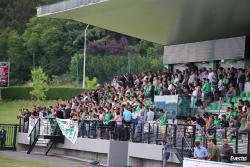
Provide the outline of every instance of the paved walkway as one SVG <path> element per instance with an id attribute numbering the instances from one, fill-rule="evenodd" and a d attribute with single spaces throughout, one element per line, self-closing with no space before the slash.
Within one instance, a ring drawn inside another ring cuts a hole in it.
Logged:
<path id="1" fill-rule="evenodd" d="M 44 163 L 44 164 L 57 165 L 64 167 L 95 167 L 87 162 L 86 162 L 78 160 L 74 160 L 66 157 L 51 156 L 47 156 L 39 154 L 32 153 L 30 154 L 26 154 L 26 152 L 22 152 L 4 151 L 0 151 L 0 156 L 8 157 L 13 159 L 20 160 L 37 162 Z"/>

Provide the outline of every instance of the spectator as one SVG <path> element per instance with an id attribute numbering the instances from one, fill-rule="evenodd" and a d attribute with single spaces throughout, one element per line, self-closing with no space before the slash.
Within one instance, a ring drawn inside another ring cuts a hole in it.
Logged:
<path id="1" fill-rule="evenodd" d="M 208 144 L 208 160 L 213 161 L 214 161 L 218 162 L 219 160 L 220 154 L 219 149 L 216 144 L 216 140 L 213 139 L 209 141 Z"/>
<path id="2" fill-rule="evenodd" d="M 205 160 L 208 156 L 208 153 L 206 148 L 202 147 L 201 146 L 200 141 L 196 141 L 195 143 L 194 154 L 194 158 L 199 159 Z"/>
<path id="3" fill-rule="evenodd" d="M 2 128 L 0 132 L 0 148 L 3 150 L 5 146 L 6 137 L 7 133 L 6 135 L 6 130 Z"/>
<path id="4" fill-rule="evenodd" d="M 236 133 L 237 126 L 237 122 L 235 118 L 236 117 L 230 116 L 229 127 L 227 129 L 227 136 L 231 136 L 231 140 L 232 138 L 232 136 L 230 135 L 234 134 L 235 131 Z"/>
<path id="5" fill-rule="evenodd" d="M 243 118 L 241 120 L 241 125 L 239 131 L 240 135 L 241 134 L 249 133 L 250 131 L 250 119 L 249 121 L 250 117 L 250 111 L 248 114 L 248 118 L 247 119 Z"/>
<path id="6" fill-rule="evenodd" d="M 144 132 L 144 125 L 146 121 L 146 115 L 144 109 L 143 109 L 138 117 L 138 123 L 136 127 L 135 134 L 136 137 L 139 137 L 139 134 L 142 136 Z"/>
<path id="7" fill-rule="evenodd" d="M 23 126 L 23 132 L 27 133 L 28 132 L 29 120 L 30 115 L 31 117 L 31 112 L 27 109 L 22 109 L 21 112 L 21 114 L 16 117 L 18 118 L 22 118 L 23 120 L 24 125 Z"/>
<path id="8" fill-rule="evenodd" d="M 123 113 L 124 121 L 128 123 L 131 122 L 132 116 L 131 110 L 130 112 L 127 108 L 126 108 L 124 112 Z"/>
<path id="9" fill-rule="evenodd" d="M 214 81 L 215 75 L 214 71 L 210 68 L 209 67 L 208 79 L 210 83 L 213 83 Z"/>
<path id="10" fill-rule="evenodd" d="M 211 84 L 208 82 L 209 80 L 205 78 L 203 80 L 202 93 L 202 97 L 203 101 L 204 101 L 209 99 L 211 95 Z"/>
<path id="11" fill-rule="evenodd" d="M 146 114 L 146 121 L 148 122 L 149 121 L 153 121 L 154 120 L 154 116 L 155 114 L 152 110 L 151 108 Z"/>
<path id="12" fill-rule="evenodd" d="M 190 103 L 191 108 L 193 108 L 200 107 L 202 104 L 202 102 L 200 98 L 201 96 L 201 90 L 200 86 L 196 86 L 191 95 L 191 105 Z"/>
<path id="13" fill-rule="evenodd" d="M 138 121 L 138 114 L 139 113 L 135 112 L 135 108 L 132 109 L 132 115 L 131 113 L 132 118 L 132 122 L 136 125 Z"/>
<path id="14" fill-rule="evenodd" d="M 240 71 L 238 79 L 238 85 L 240 92 L 243 92 L 244 90 L 244 85 L 246 80 L 245 71 L 242 69 L 238 70 Z"/>
<path id="15" fill-rule="evenodd" d="M 122 124 L 123 118 L 120 112 L 118 110 L 116 113 L 116 117 L 114 118 L 115 124 L 115 139 L 118 140 L 120 139 L 121 130 L 122 128 Z"/>
<path id="16" fill-rule="evenodd" d="M 167 126 L 167 116 L 165 112 L 164 113 L 163 109 L 160 109 L 160 116 L 161 114 L 160 119 L 160 128 L 162 136 L 162 139 L 165 140 L 166 140 L 166 136 Z"/>
<path id="17" fill-rule="evenodd" d="M 164 139 L 162 143 L 163 148 L 162 152 L 163 154 L 162 155 L 163 163 L 163 167 L 167 167 L 167 160 L 169 159 L 170 155 L 170 151 L 171 145 L 166 143 L 166 142 Z"/>
<path id="18" fill-rule="evenodd" d="M 229 85 L 228 92 L 227 90 L 225 100 L 227 100 L 229 98 L 235 97 L 236 96 L 236 92 L 235 88 L 231 82 Z"/>
<path id="19" fill-rule="evenodd" d="M 233 148 L 228 144 L 228 140 L 226 139 L 223 140 L 223 145 L 220 152 L 221 152 L 220 155 L 221 162 L 230 163 L 230 155 L 233 154 Z"/>
<path id="20" fill-rule="evenodd" d="M 225 89 L 224 77 L 223 74 L 220 74 L 219 77 L 218 85 L 219 95 L 221 97 L 223 97 Z"/>

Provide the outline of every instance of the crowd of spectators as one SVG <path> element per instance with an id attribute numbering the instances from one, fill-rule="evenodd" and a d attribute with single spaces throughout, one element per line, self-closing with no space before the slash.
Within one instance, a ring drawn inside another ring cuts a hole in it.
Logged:
<path id="1" fill-rule="evenodd" d="M 41 107 L 35 106 L 32 111 L 25 109 L 21 109 L 19 117 L 23 117 L 26 124 L 29 118 L 39 117 L 40 118 L 46 117 L 53 118 L 70 119 L 79 121 L 79 135 L 83 137 L 90 135 L 87 130 L 95 124 L 97 133 L 97 137 L 101 137 L 100 130 L 103 126 L 113 125 L 114 129 L 115 139 L 121 139 L 121 133 L 124 127 L 129 127 L 131 123 L 135 123 L 137 131 L 143 128 L 144 123 L 147 122 L 158 120 L 161 127 L 161 131 L 163 135 L 163 139 L 165 138 L 167 119 L 166 114 L 162 111 L 158 110 L 154 104 L 154 95 L 170 95 L 191 96 L 190 106 L 205 108 L 211 101 L 215 101 L 220 99 L 225 100 L 236 96 L 243 92 L 245 82 L 250 82 L 250 66 L 246 69 L 241 69 L 231 68 L 225 69 L 221 67 L 215 70 L 211 68 L 199 68 L 194 67 L 183 71 L 166 69 L 160 72 L 144 72 L 136 74 L 127 74 L 120 76 L 114 77 L 112 81 L 98 86 L 95 90 L 85 92 L 78 96 L 66 101 L 54 105 L 49 107 Z M 245 101 L 239 100 L 237 109 L 232 102 L 228 110 L 227 114 L 222 115 L 210 114 L 206 113 L 202 115 L 198 114 L 184 121 L 187 124 L 196 125 L 197 130 L 210 136 L 214 130 L 218 130 L 217 134 L 223 137 L 232 136 L 237 128 L 240 128 L 240 134 L 250 130 L 250 108 L 249 101 Z"/>

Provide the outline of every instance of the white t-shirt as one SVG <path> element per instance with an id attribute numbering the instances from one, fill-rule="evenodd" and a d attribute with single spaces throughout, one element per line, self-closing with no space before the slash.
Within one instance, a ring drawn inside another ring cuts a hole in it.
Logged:
<path id="1" fill-rule="evenodd" d="M 223 80 L 219 80 L 218 85 L 218 87 L 219 91 L 223 91 L 224 89 Z"/>
<path id="2" fill-rule="evenodd" d="M 198 97 L 198 91 L 196 89 L 192 92 L 192 96 L 196 97 L 197 95 Z"/>
<path id="3" fill-rule="evenodd" d="M 210 72 L 208 75 L 209 82 L 212 83 L 214 79 L 215 74 L 213 73 L 215 72 Z"/>
<path id="4" fill-rule="evenodd" d="M 137 119 L 138 118 L 138 114 L 135 112 L 133 112 L 132 115 L 132 119 Z"/>

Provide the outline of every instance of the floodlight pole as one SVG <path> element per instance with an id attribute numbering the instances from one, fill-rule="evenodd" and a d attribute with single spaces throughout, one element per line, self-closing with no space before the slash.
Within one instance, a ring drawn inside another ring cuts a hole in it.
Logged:
<path id="1" fill-rule="evenodd" d="M 86 66 L 86 49 L 87 45 L 86 47 L 87 37 L 86 39 L 87 35 L 87 30 L 89 26 L 89 24 L 88 24 L 85 29 L 84 36 L 85 34 L 84 43 L 84 53 L 83 57 L 84 55 L 83 69 L 83 85 L 82 85 L 84 90 L 85 87 L 85 78 L 86 68 L 85 70 Z"/>

